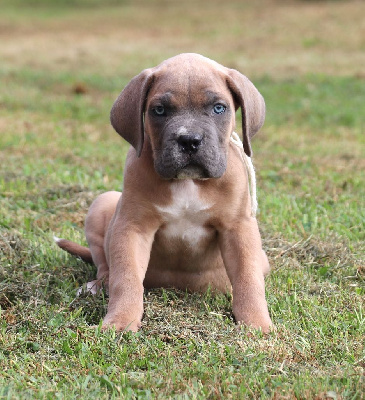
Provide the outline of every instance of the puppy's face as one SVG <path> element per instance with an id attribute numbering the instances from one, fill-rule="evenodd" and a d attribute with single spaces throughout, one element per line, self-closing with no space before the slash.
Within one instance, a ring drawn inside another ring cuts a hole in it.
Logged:
<path id="1" fill-rule="evenodd" d="M 137 156 L 141 156 L 145 139 L 150 141 L 152 147 L 155 167 L 158 174 L 164 179 L 189 178 L 198 179 L 217 178 L 223 175 L 226 169 L 229 139 L 235 125 L 235 110 L 240 107 L 242 112 L 242 133 L 244 152 L 251 157 L 251 139 L 262 126 L 265 116 L 265 104 L 263 98 L 248 78 L 235 70 L 227 68 L 200 55 L 187 53 L 178 55 L 167 60 L 156 67 L 145 70 L 131 80 L 115 101 L 111 111 L 111 122 L 116 131 L 135 148 Z"/>
<path id="2" fill-rule="evenodd" d="M 145 108 L 145 134 L 149 137 L 152 147 L 156 172 L 163 178 L 167 179 L 184 178 L 198 179 L 217 178 L 223 175 L 226 169 L 229 138 L 234 128 L 235 107 L 232 96 L 226 85 L 218 73 L 214 73 L 210 70 L 199 70 L 193 66 L 186 66 L 186 72 L 181 76 L 177 76 L 170 71 L 157 74 L 149 92 Z"/>

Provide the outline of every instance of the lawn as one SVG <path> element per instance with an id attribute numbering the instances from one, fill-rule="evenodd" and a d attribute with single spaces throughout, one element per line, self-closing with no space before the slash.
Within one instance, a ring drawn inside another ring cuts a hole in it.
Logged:
<path id="1" fill-rule="evenodd" d="M 109 398 L 252 399 L 365 399 L 365 139 L 365 19 L 365 3 L 360 1 L 279 1 L 183 2 L 158 0 L 133 2 L 84 0 L 69 1 L 23 0 L 2 0 L 0 20 L 0 399 Z M 198 52 L 248 75 L 267 101 L 267 122 L 252 143 L 258 180 L 259 224 L 272 269 L 266 281 L 267 301 L 276 330 L 266 336 L 255 330 L 237 329 L 232 318 L 230 295 L 195 294 L 159 289 L 146 292 L 143 327 L 137 334 L 105 332 L 91 326 L 99 324 L 106 311 L 107 295 L 76 297 L 77 288 L 95 276 L 95 269 L 59 250 L 52 241 L 53 234 L 84 243 L 83 222 L 90 203 L 101 191 L 122 189 L 123 166 L 128 146 L 109 126 L 109 112 L 113 101 L 129 80 L 142 70 L 180 52 Z"/>

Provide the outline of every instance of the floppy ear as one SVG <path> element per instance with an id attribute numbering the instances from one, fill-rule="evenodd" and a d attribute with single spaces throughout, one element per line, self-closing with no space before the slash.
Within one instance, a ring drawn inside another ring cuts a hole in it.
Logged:
<path id="1" fill-rule="evenodd" d="M 119 134 L 135 148 L 138 158 L 142 151 L 144 140 L 144 109 L 148 91 L 151 86 L 153 79 L 153 74 L 151 69 L 146 69 L 130 81 L 120 94 L 114 103 L 110 115 L 110 120 L 113 127 L 116 131 Z"/>
<path id="2" fill-rule="evenodd" d="M 242 131 L 244 151 L 247 155 L 251 157 L 252 153 L 250 141 L 252 137 L 256 134 L 263 124 L 265 119 L 265 103 L 263 97 L 249 79 L 234 69 L 229 69 L 228 72 L 227 84 L 233 94 L 235 99 L 241 108 L 242 116 Z"/>

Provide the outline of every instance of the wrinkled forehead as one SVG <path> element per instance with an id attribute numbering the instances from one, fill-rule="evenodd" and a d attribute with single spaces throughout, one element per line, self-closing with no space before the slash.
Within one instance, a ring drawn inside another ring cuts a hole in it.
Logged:
<path id="1" fill-rule="evenodd" d="M 219 65 L 208 59 L 199 62 L 188 60 L 175 60 L 168 62 L 162 64 L 155 68 L 153 84 L 149 92 L 148 98 L 148 102 L 155 101 L 159 99 L 163 102 L 167 102 L 171 101 L 176 102 L 181 106 L 199 104 L 199 105 L 218 101 L 232 102 L 232 97 L 226 82 L 226 75 L 223 68 L 221 69 Z"/>

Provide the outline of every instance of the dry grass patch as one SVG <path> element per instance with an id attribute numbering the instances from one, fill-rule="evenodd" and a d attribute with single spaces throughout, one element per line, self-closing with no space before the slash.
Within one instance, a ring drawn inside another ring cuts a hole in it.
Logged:
<path id="1" fill-rule="evenodd" d="M 309 72 L 351 75 L 363 75 L 365 26 L 362 16 L 365 12 L 364 2 L 358 1 L 334 2 L 276 1 L 267 0 L 258 2 L 247 2 L 235 1 L 223 8 L 219 2 L 169 3 L 157 1 L 109 7 L 63 8 L 61 14 L 57 7 L 48 9 L 42 4 L 33 9 L 19 8 L 18 12 L 4 8 L 9 22 L 3 20 L 0 35 L 3 39 L 0 54 L 5 64 L 54 71 L 66 70 L 90 72 L 103 70 L 105 75 L 122 73 L 129 77 L 146 66 L 146 60 L 150 61 L 150 66 L 177 53 L 190 51 L 202 53 L 243 71 L 250 76 L 272 75 L 278 77 L 292 76 Z"/>

